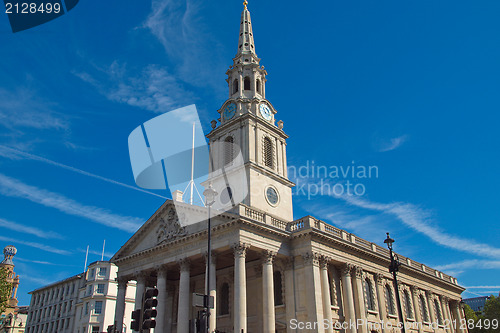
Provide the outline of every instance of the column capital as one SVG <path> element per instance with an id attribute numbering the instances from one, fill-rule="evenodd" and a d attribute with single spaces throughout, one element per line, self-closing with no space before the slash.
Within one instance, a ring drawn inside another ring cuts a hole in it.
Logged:
<path id="1" fill-rule="evenodd" d="M 165 278 L 166 278 L 167 274 L 167 269 L 166 265 L 158 265 L 154 267 L 157 273 L 157 277 L 160 278 L 160 277 Z"/>
<path id="2" fill-rule="evenodd" d="M 354 266 L 353 271 L 355 275 L 356 278 L 362 278 L 363 276 L 363 272 L 364 272 L 362 268 L 363 267 L 358 266 Z"/>
<path id="3" fill-rule="evenodd" d="M 375 273 L 374 277 L 376 282 L 376 284 L 381 285 L 383 284 L 384 280 L 384 275 L 380 273 Z"/>
<path id="4" fill-rule="evenodd" d="M 345 263 L 341 268 L 341 272 L 342 276 L 351 277 L 352 275 L 352 271 L 354 267 L 354 265 L 350 263 Z"/>
<path id="5" fill-rule="evenodd" d="M 319 262 L 321 270 L 322 269 L 328 269 L 329 261 L 330 261 L 330 257 L 323 255 L 322 254 L 319 258 Z"/>
<path id="6" fill-rule="evenodd" d="M 272 264 L 275 258 L 276 254 L 276 252 L 269 250 L 265 250 L 261 253 L 262 257 L 262 264 Z"/>
<path id="7" fill-rule="evenodd" d="M 302 256 L 303 259 L 306 264 L 311 264 L 315 266 L 319 266 L 319 262 L 320 256 L 317 252 L 305 252 Z"/>
<path id="8" fill-rule="evenodd" d="M 249 244 L 241 242 L 237 242 L 239 243 L 234 243 L 232 247 L 234 252 L 235 257 L 241 257 L 245 258 L 247 250 L 250 246 Z"/>
<path id="9" fill-rule="evenodd" d="M 135 280 L 136 278 L 137 283 L 144 283 L 146 282 L 146 278 L 150 275 L 146 273 L 148 272 L 140 271 L 136 271 L 134 275 Z"/>
<path id="10" fill-rule="evenodd" d="M 177 261 L 178 266 L 179 264 L 180 270 L 181 271 L 189 271 L 190 269 L 190 265 L 191 263 L 189 259 L 187 258 L 183 258 L 178 260 Z"/>
<path id="11" fill-rule="evenodd" d="M 411 284 L 410 289 L 412 293 L 412 294 L 417 295 L 419 291 L 419 289 L 416 285 L 412 285 Z"/>
<path id="12" fill-rule="evenodd" d="M 210 263 L 214 265 L 216 264 L 217 254 L 216 252 L 212 251 L 211 254 L 211 258 Z M 203 255 L 205 262 L 206 263 L 207 263 L 208 253 L 208 251 L 205 251 L 203 254 Z"/>
<path id="13" fill-rule="evenodd" d="M 432 299 L 433 295 L 434 295 L 432 291 L 428 290 L 426 290 L 424 291 L 426 296 L 428 299 Z"/>
<path id="14" fill-rule="evenodd" d="M 129 278 L 124 276 L 118 276 L 116 279 L 116 280 L 118 284 L 118 288 L 121 288 L 126 287 L 129 280 Z"/>

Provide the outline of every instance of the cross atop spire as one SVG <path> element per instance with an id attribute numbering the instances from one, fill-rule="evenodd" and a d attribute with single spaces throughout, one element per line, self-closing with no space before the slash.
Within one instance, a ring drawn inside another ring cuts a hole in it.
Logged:
<path id="1" fill-rule="evenodd" d="M 238 51 L 234 60 L 235 64 L 240 63 L 245 63 L 258 62 L 258 58 L 255 52 L 255 46 L 252 28 L 250 13 L 247 8 L 248 1 L 243 1 L 244 7 L 242 14 L 241 13 L 240 31 L 238 47 Z"/>

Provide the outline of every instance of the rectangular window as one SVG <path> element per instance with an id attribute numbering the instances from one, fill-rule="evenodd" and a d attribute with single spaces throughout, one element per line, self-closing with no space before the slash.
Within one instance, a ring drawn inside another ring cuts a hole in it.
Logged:
<path id="1" fill-rule="evenodd" d="M 93 267 L 90 272 L 90 277 L 94 277 L 95 273 L 95 269 Z"/>
<path id="2" fill-rule="evenodd" d="M 99 326 L 92 326 L 92 333 L 99 333 L 100 331 L 100 330 Z"/>
<path id="3" fill-rule="evenodd" d="M 94 314 L 100 314 L 102 313 L 102 309 L 103 303 L 102 301 L 96 301 L 95 303 Z"/>
<path id="4" fill-rule="evenodd" d="M 101 267 L 100 269 L 99 267 L 99 271 L 98 275 L 101 277 L 102 277 L 106 276 L 107 270 L 107 268 L 105 267 Z"/>
<path id="5" fill-rule="evenodd" d="M 87 288 L 87 295 L 91 295 L 92 293 L 92 285 L 89 285 Z"/>
<path id="6" fill-rule="evenodd" d="M 105 285 L 103 284 L 98 284 L 97 289 L 97 293 L 102 294 L 104 294 L 104 289 Z"/>
<path id="7" fill-rule="evenodd" d="M 89 311 L 89 304 L 87 301 L 85 304 L 85 315 L 88 315 Z"/>

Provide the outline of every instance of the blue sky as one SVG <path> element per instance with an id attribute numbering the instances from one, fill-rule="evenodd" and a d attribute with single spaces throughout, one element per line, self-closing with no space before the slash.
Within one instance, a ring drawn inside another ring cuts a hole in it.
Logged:
<path id="1" fill-rule="evenodd" d="M 310 214 L 381 245 L 388 230 L 396 240 L 395 247 L 401 254 L 457 277 L 462 285 L 472 287 L 462 296 L 471 297 L 499 291 L 500 269 L 500 213 L 498 168 L 500 141 L 498 135 L 500 74 L 499 1 L 327 1 L 310 3 L 253 0 L 249 3 L 257 52 L 268 72 L 266 96 L 278 110 L 277 119 L 282 119 L 288 138 L 288 161 L 290 165 L 351 166 L 377 166 L 378 177 L 348 180 L 363 184 L 367 192 L 361 197 L 305 196 L 299 192 L 294 198 L 295 218 Z M 83 271 L 86 247 L 90 244 L 89 262 L 99 260 L 104 238 L 106 242 L 105 259 L 111 256 L 170 194 L 157 190 L 152 194 L 135 190 L 126 141 L 132 129 L 163 112 L 196 103 L 205 132 L 227 96 L 225 73 L 236 51 L 241 7 L 241 1 L 154 1 L 114 2 L 82 1 L 70 12 L 55 21 L 12 35 L 6 15 L 0 18 L 1 59 L 0 78 L 0 248 L 12 243 L 17 247 L 16 270 L 21 276 L 20 304 L 29 304 L 29 290 Z"/>

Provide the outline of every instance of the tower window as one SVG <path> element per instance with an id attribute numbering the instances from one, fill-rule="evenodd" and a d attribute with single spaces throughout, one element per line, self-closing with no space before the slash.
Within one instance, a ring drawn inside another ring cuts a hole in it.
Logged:
<path id="1" fill-rule="evenodd" d="M 238 79 L 235 79 L 233 82 L 233 93 L 237 93 L 239 89 Z"/>
<path id="2" fill-rule="evenodd" d="M 258 93 L 261 93 L 261 83 L 260 79 L 257 79 L 256 82 L 256 89 Z"/>
<path id="3" fill-rule="evenodd" d="M 268 167 L 273 168 L 273 145 L 271 140 L 269 137 L 265 137 L 263 142 L 264 150 L 263 149 L 264 157 L 264 165 Z"/>
<path id="4" fill-rule="evenodd" d="M 252 89 L 250 87 L 250 79 L 249 77 L 245 77 L 244 80 L 244 90 L 248 90 Z"/>
<path id="5" fill-rule="evenodd" d="M 282 278 L 281 273 L 280 271 L 275 271 L 277 272 L 274 272 L 273 280 L 274 288 L 274 294 L 275 306 L 282 305 L 283 305 L 282 283 Z"/>
<path id="6" fill-rule="evenodd" d="M 225 139 L 224 144 L 224 165 L 226 165 L 230 164 L 233 160 L 233 137 L 231 136 L 229 136 Z"/>

